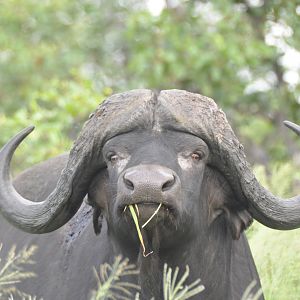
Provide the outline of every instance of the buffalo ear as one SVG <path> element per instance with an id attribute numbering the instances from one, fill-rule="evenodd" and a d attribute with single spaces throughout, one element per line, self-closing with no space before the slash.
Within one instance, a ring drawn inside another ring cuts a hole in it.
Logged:
<path id="1" fill-rule="evenodd" d="M 248 211 L 236 197 L 227 181 L 221 173 L 214 168 L 208 167 L 204 174 L 204 178 L 207 196 L 209 215 L 209 224 L 211 224 L 219 217 L 224 216 L 229 229 L 232 235 L 232 239 L 238 240 L 242 232 L 248 228 L 252 223 L 253 219 Z"/>
<path id="2" fill-rule="evenodd" d="M 94 208 L 93 219 L 93 225 L 95 234 L 98 235 L 101 233 L 103 217 L 103 215 L 100 209 L 98 208 Z"/>
<path id="3" fill-rule="evenodd" d="M 224 209 L 224 210 L 227 222 L 229 226 L 233 239 L 238 240 L 240 237 L 241 233 L 245 230 L 252 224 L 253 220 L 253 219 L 249 213 L 246 209 L 239 208 L 235 208 L 229 209 L 225 204 Z"/>
<path id="4" fill-rule="evenodd" d="M 99 235 L 101 232 L 103 217 L 103 212 L 107 211 L 107 183 L 108 177 L 107 172 L 106 170 L 102 170 L 97 174 L 96 174 L 89 187 L 88 192 L 87 203 L 91 206 L 93 207 L 93 223 L 94 231 L 96 235 Z"/>

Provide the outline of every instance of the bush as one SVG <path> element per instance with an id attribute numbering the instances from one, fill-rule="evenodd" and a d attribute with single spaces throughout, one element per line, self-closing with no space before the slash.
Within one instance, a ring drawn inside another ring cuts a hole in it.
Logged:
<path id="1" fill-rule="evenodd" d="M 20 130 L 31 125 L 36 125 L 36 130 L 21 144 L 14 161 L 14 166 L 17 166 L 17 170 L 23 169 L 35 163 L 62 153 L 67 151 L 71 148 L 72 142 L 76 137 L 84 123 L 88 118 L 89 114 L 95 110 L 97 105 L 101 103 L 105 96 L 110 94 L 111 90 L 107 88 L 101 94 L 95 91 L 90 81 L 84 80 L 79 77 L 74 76 L 73 80 L 65 81 L 60 81 L 56 79 L 49 80 L 47 89 L 43 89 L 31 93 L 30 98 L 25 107 L 21 107 L 12 114 L 8 116 L 0 112 L 0 126 L 1 130 L 0 141 L 0 146 L 5 143 Z M 55 106 L 55 109 L 50 109 Z"/>

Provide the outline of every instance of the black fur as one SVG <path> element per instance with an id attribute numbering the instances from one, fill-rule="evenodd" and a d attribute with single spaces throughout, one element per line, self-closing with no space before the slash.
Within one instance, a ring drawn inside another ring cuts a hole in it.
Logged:
<path id="1" fill-rule="evenodd" d="M 113 148 L 130 156 L 123 169 L 116 172 L 116 166 L 111 166 L 106 157 L 107 167 L 94 177 L 89 189 L 87 202 L 93 207 L 93 218 L 89 206 L 84 205 L 70 223 L 55 232 L 41 236 L 25 234 L 12 227 L 1 219 L 1 235 L 6 251 L 15 242 L 19 247 L 25 244 L 37 244 L 40 248 L 36 257 L 37 263 L 33 268 L 38 275 L 38 279 L 25 281 L 21 286 L 26 292 L 48 299 L 87 299 L 91 289 L 96 288 L 96 281 L 93 276 L 92 268 L 104 262 L 112 263 L 115 256 L 121 254 L 139 267 L 140 274 L 135 282 L 142 286 L 142 299 L 148 300 L 153 296 L 157 299 L 162 299 L 162 273 L 164 262 L 173 268 L 179 266 L 182 274 L 186 265 L 190 266 L 190 283 L 199 277 L 205 287 L 205 291 L 192 299 L 214 300 L 218 299 L 239 300 L 246 287 L 254 280 L 259 280 L 243 230 L 248 226 L 251 220 L 246 208 L 239 204 L 226 180 L 220 173 L 207 164 L 208 150 L 199 138 L 183 133 L 168 132 L 164 134 L 138 131 L 113 138 L 105 145 L 103 156 L 107 155 Z M 177 208 L 173 213 L 164 212 L 164 218 L 160 219 L 143 232 L 147 247 L 155 252 L 144 259 L 130 215 L 119 214 L 118 205 L 128 198 L 120 187 L 120 175 L 128 169 L 147 164 L 161 165 L 174 171 L 181 184 L 181 191 L 173 205 Z M 42 192 L 44 196 L 52 192 L 67 156 L 49 161 L 32 168 L 15 179 L 15 185 L 18 191 L 29 199 L 37 199 Z M 181 151 L 194 151 L 195 143 L 197 149 L 203 151 L 202 161 L 194 168 L 184 172 L 178 162 L 177 153 Z M 39 186 L 49 179 L 45 170 L 50 170 L 50 165 L 53 171 L 51 175 L 52 180 L 41 193 Z M 95 236 L 92 227 L 99 236 Z"/>

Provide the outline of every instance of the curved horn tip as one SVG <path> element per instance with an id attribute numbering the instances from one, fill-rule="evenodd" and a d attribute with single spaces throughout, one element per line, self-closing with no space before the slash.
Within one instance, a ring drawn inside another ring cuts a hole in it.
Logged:
<path id="1" fill-rule="evenodd" d="M 35 126 L 33 125 L 31 125 L 27 127 L 20 132 L 24 132 L 25 135 L 25 133 L 30 134 L 35 128 Z"/>
<path id="2" fill-rule="evenodd" d="M 16 138 L 21 142 L 23 140 L 35 129 L 35 126 L 31 125 L 32 126 L 29 126 L 20 131 L 15 137 Z"/>
<path id="3" fill-rule="evenodd" d="M 292 122 L 286 120 L 286 121 L 283 122 L 285 126 L 286 126 L 293 131 L 298 135 L 300 135 L 300 126 Z"/>
<path id="4" fill-rule="evenodd" d="M 30 126 L 22 130 L 16 135 L 0 149 L 0 161 L 4 160 L 3 159 L 3 157 L 5 161 L 7 159 L 5 158 L 8 154 L 8 158 L 10 155 L 10 157 L 9 161 L 11 159 L 14 152 L 20 143 L 33 131 L 35 127 L 34 126 Z M 0 164 L 1 166 L 1 161 Z"/>

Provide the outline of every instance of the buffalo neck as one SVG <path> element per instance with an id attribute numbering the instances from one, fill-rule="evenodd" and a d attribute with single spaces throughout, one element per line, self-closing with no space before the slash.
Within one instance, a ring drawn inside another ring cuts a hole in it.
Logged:
<path id="1" fill-rule="evenodd" d="M 120 239 L 112 237 L 112 248 L 115 256 L 119 255 L 129 258 L 130 262 L 136 265 L 140 271 L 138 278 L 135 282 L 141 286 L 142 293 L 141 300 L 148 300 L 154 297 L 154 299 L 163 299 L 163 289 L 162 285 L 163 279 L 163 271 L 165 263 L 174 270 L 179 267 L 179 274 L 178 279 L 185 271 L 187 266 L 189 266 L 189 276 L 186 284 L 190 284 L 199 278 L 206 289 L 194 298 L 197 299 L 204 299 L 208 300 L 223 299 L 230 299 L 230 292 L 228 289 L 230 278 L 231 266 L 232 260 L 231 255 L 232 243 L 233 241 L 230 233 L 225 225 L 225 221 L 221 218 L 212 225 L 197 235 L 182 244 L 179 240 L 177 245 L 173 247 L 164 249 L 157 242 L 155 245 L 155 238 L 151 241 L 150 246 L 153 250 L 152 254 L 146 257 L 142 256 L 142 249 L 137 250 L 136 245 L 131 247 L 120 243 Z"/>

